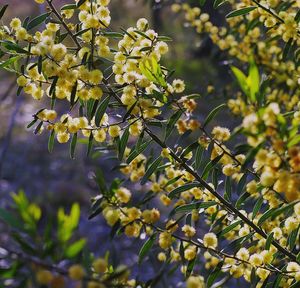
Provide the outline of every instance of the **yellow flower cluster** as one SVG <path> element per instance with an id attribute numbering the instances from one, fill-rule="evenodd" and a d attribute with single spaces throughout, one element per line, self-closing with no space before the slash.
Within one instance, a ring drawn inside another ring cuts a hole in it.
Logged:
<path id="1" fill-rule="evenodd" d="M 299 68 L 292 60 L 282 61 L 283 47 L 280 42 L 280 38 L 287 42 L 291 39 L 295 40 L 295 45 L 299 47 L 298 26 L 295 19 L 298 7 L 296 2 L 290 5 L 287 11 L 280 12 L 277 18 L 262 8 L 255 9 L 245 16 L 247 21 L 243 21 L 243 16 L 234 17 L 226 19 L 228 24 L 220 27 L 211 23 L 209 14 L 202 12 L 200 8 L 196 7 L 191 7 L 188 3 L 180 4 L 173 4 L 172 9 L 175 13 L 183 12 L 186 21 L 200 34 L 204 33 L 208 34 L 213 42 L 223 51 L 227 51 L 229 55 L 235 57 L 243 62 L 247 62 L 255 50 L 257 55 L 256 62 L 261 66 L 263 66 L 269 77 L 277 84 L 281 83 L 287 85 L 293 94 L 293 100 L 294 106 L 299 100 L 299 91 L 293 91 L 298 83 Z M 269 98 L 276 97 L 276 101 L 279 101 L 290 107 L 292 103 L 287 102 L 285 97 L 292 97 L 283 89 L 278 89 L 277 85 L 277 91 L 270 91 Z M 255 5 L 254 1 L 226 1 L 231 3 L 232 10 L 236 10 Z M 260 1 L 260 4 L 267 9 L 275 9 L 280 5 L 281 1 Z M 265 41 L 264 25 L 269 29 L 268 36 L 273 41 Z M 240 103 L 232 104 L 234 109 L 240 109 Z M 257 20 L 257 24 L 249 28 L 249 23 L 255 24 Z M 238 33 L 231 33 L 235 31 Z"/>

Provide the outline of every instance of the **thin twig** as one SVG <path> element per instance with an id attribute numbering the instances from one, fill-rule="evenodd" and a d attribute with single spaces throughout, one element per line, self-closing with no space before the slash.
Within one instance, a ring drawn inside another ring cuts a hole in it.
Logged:
<path id="1" fill-rule="evenodd" d="M 202 178 L 197 172 L 178 156 L 163 142 L 147 127 L 145 127 L 145 131 L 157 144 L 163 148 L 169 148 L 171 157 L 179 164 L 197 180 L 199 184 L 209 191 L 213 196 L 219 200 L 222 205 L 238 217 L 245 223 L 250 226 L 253 230 L 267 240 L 268 236 L 261 228 L 256 225 L 246 216 L 238 209 L 229 202 L 215 190 L 204 180 Z M 297 256 L 283 247 L 276 241 L 272 239 L 272 244 L 283 254 L 292 260 L 297 262 Z"/>

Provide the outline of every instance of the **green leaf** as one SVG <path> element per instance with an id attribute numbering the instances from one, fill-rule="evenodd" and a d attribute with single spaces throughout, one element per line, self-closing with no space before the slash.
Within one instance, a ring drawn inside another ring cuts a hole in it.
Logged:
<path id="1" fill-rule="evenodd" d="M 50 134 L 48 141 L 48 149 L 49 153 L 52 153 L 53 149 L 55 136 L 55 132 L 54 129 L 53 129 Z"/>
<path id="2" fill-rule="evenodd" d="M 163 74 L 162 73 L 160 65 L 154 57 L 152 57 L 151 60 L 151 62 L 147 59 L 139 64 L 139 68 L 142 73 L 148 80 L 160 85 L 163 87 L 166 87 L 167 85 Z M 135 32 L 142 35 L 146 38 L 150 38 L 147 35 L 140 31 L 136 30 Z"/>
<path id="3" fill-rule="evenodd" d="M 259 70 L 254 60 L 253 55 L 250 60 L 249 73 L 247 80 L 248 87 L 250 88 L 250 100 L 253 102 L 255 102 L 260 88 L 260 77 Z"/>
<path id="4" fill-rule="evenodd" d="M 274 239 L 274 232 L 273 232 L 269 234 L 266 240 L 265 247 L 266 250 L 269 250 Z"/>
<path id="5" fill-rule="evenodd" d="M 36 255 L 37 251 L 36 250 L 29 242 L 29 241 L 24 238 L 24 237 L 17 233 L 12 233 L 12 236 L 15 241 L 21 246 L 22 250 L 29 254 Z"/>
<path id="6" fill-rule="evenodd" d="M 300 135 L 298 134 L 292 138 L 288 143 L 287 146 L 288 148 L 292 147 L 296 145 L 300 142 Z"/>
<path id="7" fill-rule="evenodd" d="M 222 237 L 228 233 L 239 225 L 244 221 L 241 220 L 237 220 L 239 221 L 236 221 L 228 226 L 226 228 L 222 230 L 218 236 L 221 237 Z"/>
<path id="8" fill-rule="evenodd" d="M 134 30 L 134 32 L 149 40 L 151 40 L 151 38 L 143 32 L 138 30 Z M 158 71 L 157 70 L 157 67 L 154 67 L 154 72 Z M 158 65 L 157 64 L 156 60 L 155 59 L 156 64 L 154 62 L 154 65 Z"/>
<path id="9" fill-rule="evenodd" d="M 86 0 L 80 0 L 77 2 L 77 6 L 78 8 L 86 2 Z"/>
<path id="10" fill-rule="evenodd" d="M 242 165 L 242 169 L 244 169 L 249 163 L 253 161 L 254 158 L 263 145 L 265 143 L 263 142 L 261 143 L 252 149 L 247 153 L 246 158 L 243 164 Z"/>
<path id="11" fill-rule="evenodd" d="M 173 184 L 179 180 L 181 178 L 182 178 L 183 175 L 178 175 L 178 176 L 171 179 L 164 185 L 164 188 L 168 187 L 168 186 Z"/>
<path id="12" fill-rule="evenodd" d="M 99 102 L 99 100 L 91 99 L 90 98 L 87 102 L 87 117 L 89 120 L 90 121 L 94 116 L 96 112 Z"/>
<path id="13" fill-rule="evenodd" d="M 207 179 L 211 170 L 212 169 L 216 166 L 223 156 L 223 154 L 219 155 L 209 162 L 205 167 L 202 173 L 201 178 L 203 178 L 205 180 Z"/>
<path id="14" fill-rule="evenodd" d="M 4 68 L 9 66 L 14 63 L 20 59 L 20 56 L 16 56 L 12 57 L 7 60 L 0 63 L 0 68 Z"/>
<path id="15" fill-rule="evenodd" d="M 75 103 L 75 101 L 77 90 L 78 82 L 76 81 L 72 88 L 71 92 L 70 101 L 71 107 L 73 107 Z"/>
<path id="16" fill-rule="evenodd" d="M 257 9 L 257 6 L 251 6 L 243 8 L 236 10 L 235 10 L 227 14 L 226 17 L 227 18 L 235 17 L 245 15 L 254 10 Z"/>
<path id="17" fill-rule="evenodd" d="M 277 275 L 273 285 L 272 288 L 278 288 L 280 283 L 281 283 L 282 278 L 283 280 L 283 275 L 279 273 L 277 274 L 279 275 Z"/>
<path id="18" fill-rule="evenodd" d="M 250 239 L 255 233 L 256 232 L 250 232 L 248 235 L 240 237 L 241 238 L 236 239 L 230 243 L 222 249 L 222 252 L 225 251 L 238 250 L 242 245 L 244 243 Z"/>
<path id="19" fill-rule="evenodd" d="M 5 209 L 1 208 L 0 209 L 0 219 L 1 219 L 6 223 L 12 227 L 12 228 L 23 229 L 23 224 L 11 213 Z"/>
<path id="20" fill-rule="evenodd" d="M 30 54 L 29 52 L 25 50 L 15 43 L 10 41 L 4 40 L 0 41 L 0 42 L 4 48 L 5 48 L 10 51 L 14 51 L 18 53 L 25 54 Z"/>
<path id="21" fill-rule="evenodd" d="M 218 205 L 217 204 L 217 202 L 213 201 L 204 202 L 200 201 L 198 202 L 197 202 L 189 204 L 178 206 L 175 208 L 170 212 L 170 216 L 172 216 L 178 213 L 188 213 L 194 210 L 206 209 L 212 206 Z"/>
<path id="22" fill-rule="evenodd" d="M 50 85 L 49 95 L 53 95 L 55 92 L 56 85 L 58 81 L 58 76 L 54 76 L 51 86 Z"/>
<path id="23" fill-rule="evenodd" d="M 28 23 L 27 28 L 28 31 L 39 25 L 44 22 L 51 13 L 52 12 L 48 12 L 36 17 Z"/>
<path id="24" fill-rule="evenodd" d="M 78 255 L 83 249 L 86 244 L 86 239 L 79 239 L 79 240 L 73 243 L 66 248 L 65 253 L 64 253 L 67 258 L 72 258 Z"/>
<path id="25" fill-rule="evenodd" d="M 151 163 L 149 167 L 145 173 L 145 174 L 141 180 L 141 183 L 142 185 L 146 183 L 149 178 L 156 170 L 160 164 L 163 158 L 160 155 L 156 160 Z"/>
<path id="26" fill-rule="evenodd" d="M 163 36 L 158 36 L 157 39 L 158 41 L 162 41 L 167 42 L 173 41 L 174 40 L 170 37 L 166 36 L 161 35 Z"/>
<path id="27" fill-rule="evenodd" d="M 178 187 L 171 191 L 168 195 L 168 197 L 172 199 L 181 193 L 185 191 L 189 190 L 193 188 L 201 186 L 199 185 L 201 184 L 194 182 L 196 183 L 189 183 Z"/>
<path id="28" fill-rule="evenodd" d="M 225 180 L 225 189 L 224 198 L 228 201 L 230 202 L 231 201 L 232 191 L 232 184 L 231 177 L 227 176 Z"/>
<path id="29" fill-rule="evenodd" d="M 288 56 L 292 46 L 293 42 L 293 38 L 290 38 L 286 44 L 285 44 L 282 55 L 282 60 L 285 61 L 287 60 Z"/>
<path id="30" fill-rule="evenodd" d="M 263 197 L 260 197 L 255 204 L 254 208 L 253 209 L 252 215 L 252 219 L 254 219 L 260 210 L 264 200 Z"/>
<path id="31" fill-rule="evenodd" d="M 296 281 L 293 285 L 289 286 L 289 288 L 296 288 L 300 287 L 300 281 Z"/>
<path id="32" fill-rule="evenodd" d="M 166 140 L 171 134 L 175 126 L 175 125 L 180 118 L 183 112 L 182 110 L 179 110 L 175 112 L 170 118 L 167 124 L 165 132 L 165 136 L 164 139 Z"/>
<path id="33" fill-rule="evenodd" d="M 214 118 L 220 111 L 222 109 L 227 106 L 226 104 L 222 104 L 218 106 L 211 111 L 204 121 L 202 127 L 205 128 Z"/>
<path id="34" fill-rule="evenodd" d="M 95 114 L 95 122 L 96 126 L 100 127 L 100 123 L 102 119 L 102 118 L 106 111 L 109 103 L 110 98 L 109 96 L 105 98 L 100 104 Z"/>
<path id="35" fill-rule="evenodd" d="M 196 151 L 195 156 L 195 162 L 194 166 L 195 170 L 198 170 L 201 166 L 202 158 L 204 150 L 204 148 L 203 147 L 199 145 Z"/>
<path id="36" fill-rule="evenodd" d="M 77 142 L 77 137 L 78 137 L 77 133 L 74 133 L 72 139 L 70 146 L 70 156 L 73 160 L 75 157 L 74 157 L 75 155 L 75 150 Z"/>
<path id="37" fill-rule="evenodd" d="M 80 207 L 78 203 L 74 203 L 71 208 L 70 214 L 68 216 L 61 207 L 58 211 L 57 215 L 58 227 L 57 234 L 58 240 L 62 243 L 66 243 L 72 236 L 73 232 L 78 226 L 80 215 Z"/>
<path id="38" fill-rule="evenodd" d="M 38 120 L 37 116 L 36 118 L 35 118 L 25 127 L 28 129 L 32 127 Z"/>
<path id="39" fill-rule="evenodd" d="M 296 259 L 296 263 L 297 261 L 299 264 L 300 260 L 300 251 L 297 255 Z"/>
<path id="40" fill-rule="evenodd" d="M 192 260 L 191 260 L 188 262 L 185 276 L 187 278 L 190 276 L 194 269 L 195 263 L 196 265 L 197 256 L 196 257 Z M 197 252 L 196 254 L 197 255 Z"/>
<path id="41" fill-rule="evenodd" d="M 207 288 L 210 288 L 213 284 L 221 272 L 221 269 L 223 265 L 223 262 L 222 261 L 218 263 L 218 264 L 209 276 L 207 280 Z"/>
<path id="42" fill-rule="evenodd" d="M 41 56 L 39 56 L 38 61 L 38 73 L 41 74 L 42 72 L 42 63 L 43 57 Z"/>
<path id="43" fill-rule="evenodd" d="M 8 8 L 8 4 L 7 4 L 3 6 L 2 7 L 0 11 L 0 21 L 4 15 L 7 8 Z"/>
<path id="44" fill-rule="evenodd" d="M 155 242 L 156 238 L 156 234 L 152 234 L 154 235 L 151 235 L 149 239 L 144 243 L 140 251 L 139 252 L 139 258 L 138 263 L 140 264 L 145 257 L 149 252 L 150 250 L 153 246 Z"/>
<path id="45" fill-rule="evenodd" d="M 124 154 L 126 148 L 130 133 L 129 132 L 129 127 L 127 127 L 124 132 L 119 142 L 118 152 L 118 156 L 119 160 L 122 160 L 124 155 Z"/>
<path id="46" fill-rule="evenodd" d="M 43 121 L 40 121 L 40 122 L 36 127 L 34 131 L 34 133 L 35 135 L 39 133 L 41 128 L 42 128 L 43 124 Z"/>
<path id="47" fill-rule="evenodd" d="M 300 226 L 298 226 L 298 228 L 294 230 L 289 234 L 288 239 L 288 245 L 291 251 L 293 251 L 293 248 L 294 250 L 296 244 L 297 238 L 299 232 L 299 228 Z"/>
<path id="48" fill-rule="evenodd" d="M 251 96 L 250 95 L 250 92 L 248 84 L 246 75 L 239 69 L 236 67 L 232 66 L 231 69 L 235 76 L 238 82 L 240 87 L 247 97 Z"/>
<path id="49" fill-rule="evenodd" d="M 194 142 L 187 146 L 182 152 L 180 156 L 182 158 L 183 158 L 195 149 L 199 147 L 199 144 L 197 140 L 196 142 Z"/>
<path id="50" fill-rule="evenodd" d="M 110 238 L 113 239 L 120 228 L 121 226 L 120 220 L 118 220 L 111 228 L 110 234 Z"/>
<path id="51" fill-rule="evenodd" d="M 74 34 L 75 37 L 79 36 L 90 30 L 92 28 L 85 28 L 87 29 L 83 29 L 79 31 Z M 86 60 L 88 59 L 84 58 L 82 62 L 85 63 L 86 63 Z"/>
<path id="52" fill-rule="evenodd" d="M 147 148 L 148 148 L 150 144 L 152 141 L 153 140 L 148 140 L 150 141 L 145 142 L 139 146 L 140 147 L 134 149 L 133 147 L 126 161 L 127 164 L 129 164 L 139 155 Z"/>
<path id="53" fill-rule="evenodd" d="M 273 208 L 268 210 L 262 215 L 258 221 L 257 225 L 259 225 L 259 226 L 267 220 L 272 217 L 273 218 L 274 218 L 290 209 L 296 204 L 299 202 L 297 201 L 295 202 L 293 202 L 286 205 L 284 205 L 278 208 Z"/>
<path id="54" fill-rule="evenodd" d="M 91 220 L 92 219 L 101 213 L 103 209 L 102 207 L 99 207 L 97 208 L 93 211 L 92 212 L 88 217 L 88 220 Z"/>
<path id="55" fill-rule="evenodd" d="M 199 4 L 200 6 L 204 6 L 206 2 L 206 0 L 199 0 Z"/>
<path id="56" fill-rule="evenodd" d="M 300 20 L 300 9 L 299 9 L 294 18 L 294 20 L 298 23 Z"/>
<path id="57" fill-rule="evenodd" d="M 213 7 L 215 9 L 216 9 L 226 2 L 226 0 L 214 0 Z"/>
<path id="58" fill-rule="evenodd" d="M 137 101 L 132 105 L 131 106 L 124 115 L 122 120 L 123 120 L 124 123 L 129 117 L 130 119 L 130 116 L 133 110 L 137 104 L 138 101 Z"/>
<path id="59" fill-rule="evenodd" d="M 240 195 L 245 187 L 247 180 L 247 175 L 248 177 L 247 173 L 244 173 L 244 174 L 240 179 L 238 183 L 237 190 L 237 195 Z"/>
<path id="60" fill-rule="evenodd" d="M 67 10 L 73 10 L 77 8 L 77 5 L 75 4 L 68 4 L 63 6 L 62 6 L 60 10 L 62 11 Z"/>
<path id="61" fill-rule="evenodd" d="M 88 143 L 87 156 L 89 156 L 92 150 L 93 144 L 93 133 L 90 133 L 89 140 L 88 138 Z"/>
<path id="62" fill-rule="evenodd" d="M 118 38 L 123 38 L 124 36 L 122 33 L 116 32 L 103 31 L 103 35 L 107 37 Z"/>

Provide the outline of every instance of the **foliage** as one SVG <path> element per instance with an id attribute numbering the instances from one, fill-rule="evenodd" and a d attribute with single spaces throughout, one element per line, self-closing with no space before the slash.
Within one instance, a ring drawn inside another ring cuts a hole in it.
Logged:
<path id="1" fill-rule="evenodd" d="M 64 287 L 67 282 L 82 280 L 90 287 L 103 287 L 100 285 L 107 285 L 110 287 L 123 287 L 122 283 L 126 277 L 128 270 L 123 267 L 114 267 L 109 264 L 109 257 L 108 253 L 104 258 L 97 258 L 85 248 L 86 239 L 80 238 L 75 234 L 78 227 L 80 214 L 80 209 L 77 203 L 73 204 L 68 214 L 62 208 L 58 209 L 56 217 L 50 213 L 46 213 L 41 207 L 34 203 L 30 202 L 23 191 L 18 192 L 20 193 L 12 195 L 13 203 L 9 208 L 0 210 L 0 217 L 8 226 L 11 229 L 9 241 L 14 242 L 8 247 L 1 247 L 1 258 L 4 264 L 0 271 L 1 277 L 0 284 L 4 287 L 25 287 L 32 285 L 37 288 L 44 285 L 54 287 Z"/>
<path id="2" fill-rule="evenodd" d="M 99 187 L 99 196 L 93 199 L 90 219 L 101 214 L 112 228 L 112 234 L 145 239 L 139 254 L 139 264 L 143 265 L 152 250 L 159 249 L 158 258 L 163 264 L 158 274 L 142 283 L 137 279 L 122 278 L 120 285 L 132 287 L 152 287 L 159 283 L 165 271 L 181 270 L 186 287 L 219 287 L 235 278 L 243 277 L 250 287 L 298 287 L 300 279 L 299 242 L 300 206 L 298 202 L 300 192 L 299 101 L 298 77 L 299 49 L 299 1 L 258 0 L 232 1 L 199 1 L 199 6 L 210 7 L 224 11 L 225 25 L 216 27 L 201 7 L 191 7 L 188 3 L 172 4 L 173 13 L 183 13 L 185 22 L 201 35 L 207 35 L 232 63 L 231 72 L 238 85 L 231 85 L 230 92 L 233 98 L 212 110 L 203 121 L 196 108 L 199 95 L 186 93 L 184 80 L 173 78 L 172 67 L 165 67 L 161 60 L 168 51 L 168 37 L 158 35 L 144 18 L 138 20 L 135 27 L 113 31 L 109 28 L 111 20 L 108 0 L 79 0 L 58 9 L 51 0 L 35 0 L 48 5 L 48 12 L 30 20 L 12 19 L 9 26 L 2 25 L 0 32 L 2 68 L 17 74 L 19 88 L 37 100 L 45 99 L 48 106 L 37 111 L 28 127 L 34 127 L 35 134 L 49 131 L 49 151 L 53 151 L 55 137 L 60 144 L 70 142 L 70 153 L 72 158 L 76 157 L 76 147 L 79 139 L 86 144 L 88 156 L 98 148 L 116 154 L 123 180 L 115 179 L 109 187 L 100 171 L 95 177 Z M 69 216 L 59 209 L 57 239 L 65 257 L 74 256 L 81 251 L 84 241 L 80 239 L 66 248 L 78 221 L 79 209 L 74 205 Z M 232 133 L 228 128 L 212 125 L 225 106 L 240 120 Z M 36 232 L 36 222 L 40 215 L 39 208 L 35 207 L 19 214 L 29 228 Z M 68 104 L 69 111 L 62 115 L 56 114 L 61 103 Z M 2 218 L 11 225 L 14 217 L 4 209 Z M 105 274 L 98 284 L 104 286 L 110 277 Z M 77 265 L 72 276 L 82 273 Z M 140 183 L 142 192 L 136 190 L 136 182 Z M 208 272 L 202 271 L 203 263 Z M 7 10 L 4 6 L 0 15 Z M 213 87 L 206 88 L 213 93 Z"/>

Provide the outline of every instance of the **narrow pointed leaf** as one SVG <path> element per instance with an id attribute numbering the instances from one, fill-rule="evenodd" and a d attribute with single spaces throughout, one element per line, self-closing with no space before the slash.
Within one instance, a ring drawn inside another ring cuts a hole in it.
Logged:
<path id="1" fill-rule="evenodd" d="M 202 127 L 205 128 L 214 118 L 220 111 L 222 109 L 227 106 L 226 104 L 222 104 L 218 106 L 211 111 L 204 121 Z"/>
<path id="2" fill-rule="evenodd" d="M 155 242 L 156 236 L 156 234 L 152 234 L 154 235 L 151 235 L 149 239 L 145 242 L 141 249 L 139 253 L 139 262 L 138 260 L 139 264 L 140 264 L 145 257 L 149 252 L 150 250 L 153 246 Z"/>
<path id="3" fill-rule="evenodd" d="M 124 155 L 124 154 L 127 144 L 129 137 L 130 133 L 129 135 L 129 127 L 127 127 L 124 132 L 119 142 L 118 152 L 118 156 L 119 160 L 122 160 Z"/>
<path id="4" fill-rule="evenodd" d="M 100 123 L 102 119 L 102 118 L 106 111 L 109 103 L 110 97 L 106 97 L 100 104 L 97 110 L 96 109 L 95 118 L 95 122 L 96 126 L 100 127 Z"/>
<path id="5" fill-rule="evenodd" d="M 53 130 L 52 130 L 49 137 L 48 142 L 48 149 L 49 153 L 52 153 L 54 144 L 55 135 L 55 131 Z"/>
<path id="6" fill-rule="evenodd" d="M 74 133 L 72 139 L 70 146 L 70 156 L 72 159 L 76 158 L 73 156 L 75 156 L 75 152 L 77 141 L 77 133 Z"/>
<path id="7" fill-rule="evenodd" d="M 240 8 L 242 9 L 235 10 L 227 14 L 226 17 L 227 18 L 235 17 L 245 15 L 254 10 L 257 9 L 257 6 L 249 6 L 251 7 Z"/>
<path id="8" fill-rule="evenodd" d="M 163 158 L 160 155 L 158 158 L 151 163 L 149 167 L 145 173 L 145 174 L 141 180 L 141 183 L 142 185 L 146 183 L 149 178 L 156 170 L 160 164 Z"/>
<path id="9" fill-rule="evenodd" d="M 172 199 L 177 196 L 183 192 L 191 189 L 197 187 L 201 186 L 200 185 L 199 183 L 189 183 L 184 185 L 183 185 L 176 188 L 169 193 L 168 197 Z"/>
<path id="10" fill-rule="evenodd" d="M 39 16 L 38 16 L 32 20 L 28 23 L 27 28 L 28 31 L 39 25 L 45 21 L 50 14 L 50 12 L 43 14 Z"/>

